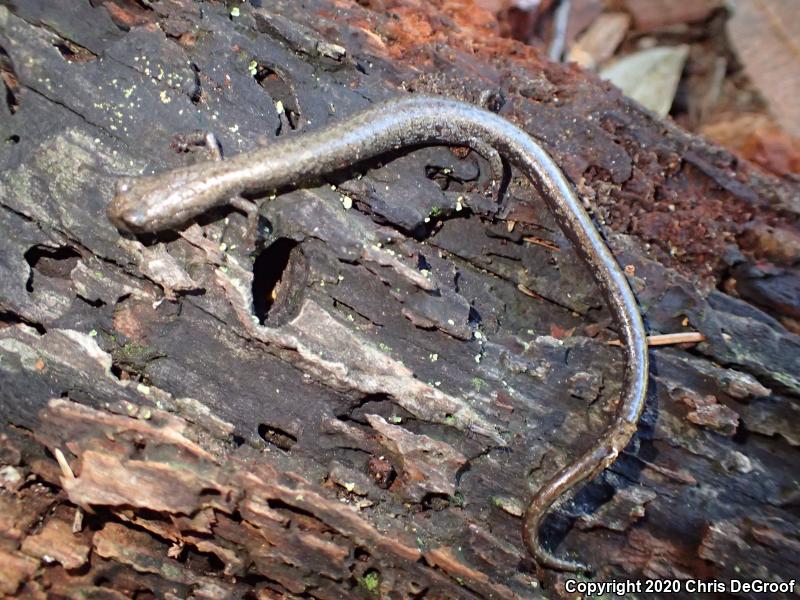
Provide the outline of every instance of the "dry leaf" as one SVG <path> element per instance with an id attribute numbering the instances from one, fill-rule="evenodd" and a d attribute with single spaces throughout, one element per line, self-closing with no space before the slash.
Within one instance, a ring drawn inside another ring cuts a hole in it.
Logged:
<path id="1" fill-rule="evenodd" d="M 800 137 L 800 37 L 800 3 L 796 0 L 736 0 L 734 7 L 734 13 L 727 25 L 729 39 L 747 73 L 769 105 L 770 110 L 780 125 L 792 136 Z"/>
<path id="2" fill-rule="evenodd" d="M 713 11 L 723 5 L 723 0 L 625 0 L 625 5 L 629 13 L 633 16 L 635 27 L 639 32 L 649 32 L 672 25 L 696 22 L 706 19 Z"/>
<path id="3" fill-rule="evenodd" d="M 744 158 L 753 162 L 778 175 L 784 176 L 793 173 L 800 173 L 800 139 L 792 137 L 779 127 L 766 115 L 746 113 L 715 121 L 716 122 L 701 127 L 700 132 L 715 142 L 732 150 Z"/>
<path id="4" fill-rule="evenodd" d="M 599 16 L 580 37 L 570 50 L 567 61 L 575 62 L 585 68 L 592 69 L 610 58 L 624 37 L 630 25 L 630 16 L 625 13 L 617 12 L 613 13 L 606 13 Z"/>
<path id="5" fill-rule="evenodd" d="M 599 76 L 612 82 L 628 96 L 664 118 L 669 113 L 689 50 L 689 45 L 666 47 L 656 47 L 644 50 L 628 55 L 601 71 Z"/>
<path id="6" fill-rule="evenodd" d="M 568 47 L 572 46 L 579 35 L 585 30 L 602 14 L 606 7 L 604 0 L 571 0 L 570 5 L 569 19 L 567 25 L 565 41 Z"/>

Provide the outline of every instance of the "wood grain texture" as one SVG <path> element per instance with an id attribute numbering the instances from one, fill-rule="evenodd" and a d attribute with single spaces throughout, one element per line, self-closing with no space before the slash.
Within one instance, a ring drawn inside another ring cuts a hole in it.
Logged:
<path id="1" fill-rule="evenodd" d="M 694 346 L 652 349 L 651 393 L 637 438 L 614 466 L 547 519 L 543 540 L 600 567 L 599 577 L 788 578 L 797 571 L 798 338 L 755 304 L 716 289 L 731 267 L 759 260 L 743 243 L 747 231 L 795 230 L 800 204 L 797 183 L 771 176 L 641 110 L 597 79 L 573 67 L 550 64 L 535 50 L 495 36 L 491 18 L 451 2 L 276 2 L 259 9 L 243 4 L 237 17 L 219 3 L 31 2 L 0 7 L 0 61 L 6 93 L 0 109 L 0 360 L 0 580 L 3 593 L 24 596 L 335 598 L 524 598 L 562 595 L 564 575 L 535 571 L 521 544 L 519 510 L 542 481 L 589 444 L 609 420 L 601 408 L 619 392 L 620 354 L 589 275 L 531 187 L 512 175 L 503 205 L 487 196 L 488 164 L 470 152 L 435 147 L 387 157 L 312 186 L 263 199 L 257 247 L 247 237 L 246 219 L 235 211 L 213 215 L 180 232 L 153 239 L 124 240 L 102 216 L 119 177 L 204 160 L 205 150 L 180 143 L 193 130 L 212 130 L 228 155 L 296 134 L 407 90 L 443 93 L 475 102 L 488 98 L 503 114 L 542 140 L 583 195 L 635 288 L 652 334 L 699 331 L 707 340 Z M 75 476 L 65 475 L 53 457 L 61 449 Z M 73 535 L 76 510 L 84 522 Z M 60 550 L 45 558 L 44 543 Z"/>

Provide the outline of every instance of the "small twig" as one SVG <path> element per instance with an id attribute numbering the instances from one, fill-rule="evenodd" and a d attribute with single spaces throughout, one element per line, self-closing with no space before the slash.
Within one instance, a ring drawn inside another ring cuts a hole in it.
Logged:
<path id="1" fill-rule="evenodd" d="M 78 533 L 82 531 L 83 527 L 84 516 L 84 512 L 81 508 L 77 507 L 76 508 L 71 529 L 72 533 Z"/>
<path id="2" fill-rule="evenodd" d="M 70 466 L 63 453 L 59 448 L 55 448 L 53 452 L 61 470 L 63 476 L 68 479 L 75 479 L 75 475 Z"/>
<path id="3" fill-rule="evenodd" d="M 554 17 L 553 36 L 548 51 L 548 56 L 552 61 L 561 62 L 564 52 L 566 40 L 566 36 L 569 19 L 571 0 L 561 0 L 555 12 Z"/>
<path id="4" fill-rule="evenodd" d="M 71 468 L 62 451 L 58 448 L 54 448 L 53 453 L 59 465 L 62 474 L 64 478 L 72 480 L 76 478 L 74 473 Z M 83 529 L 84 511 L 81 507 L 76 507 L 71 529 L 72 533 L 78 533 Z M 91 510 L 87 509 L 87 512 L 92 512 Z"/>
<path id="5" fill-rule="evenodd" d="M 698 343 L 706 340 L 705 336 L 699 332 L 682 332 L 678 333 L 651 335 L 646 338 L 648 346 L 657 346 L 678 344 L 685 343 Z M 621 346 L 620 340 L 612 340 L 606 343 L 609 345 Z"/>
<path id="6" fill-rule="evenodd" d="M 520 291 L 526 295 L 533 298 L 541 300 L 544 299 L 542 296 L 531 290 L 522 284 L 520 283 L 515 287 Z"/>
<path id="7" fill-rule="evenodd" d="M 523 241 L 533 244 L 537 245 L 542 246 L 556 252 L 560 252 L 560 247 L 554 243 L 548 240 L 541 238 L 533 236 L 529 236 L 527 237 L 523 237 Z"/>

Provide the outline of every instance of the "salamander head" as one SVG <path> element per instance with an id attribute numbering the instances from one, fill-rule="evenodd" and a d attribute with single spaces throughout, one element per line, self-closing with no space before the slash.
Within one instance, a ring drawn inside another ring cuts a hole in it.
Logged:
<path id="1" fill-rule="evenodd" d="M 169 210 L 170 204 L 169 200 L 170 188 L 164 186 L 162 180 L 158 177 L 145 177 L 143 178 L 123 178 L 117 183 L 115 196 L 107 208 L 107 216 L 111 223 L 120 231 L 133 233 L 154 232 L 169 228 L 172 220 Z"/>

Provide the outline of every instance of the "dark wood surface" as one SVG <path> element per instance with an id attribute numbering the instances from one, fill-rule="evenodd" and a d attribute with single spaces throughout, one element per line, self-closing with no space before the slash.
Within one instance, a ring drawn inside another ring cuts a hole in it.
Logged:
<path id="1" fill-rule="evenodd" d="M 205 148 L 182 143 L 195 131 L 213 131 L 227 156 L 305 132 L 385 98 L 412 91 L 445 94 L 492 107 L 544 142 L 588 204 L 637 292 L 651 334 L 699 331 L 704 343 L 653 349 L 649 400 L 637 436 L 617 462 L 548 518 L 542 535 L 557 552 L 593 563 L 599 580 L 644 577 L 788 580 L 799 571 L 800 339 L 783 325 L 796 318 L 798 278 L 790 257 L 764 271 L 771 240 L 797 233 L 800 187 L 796 181 L 776 179 L 639 108 L 590 74 L 546 61 L 536 50 L 502 38 L 480 12 L 446 2 L 270 2 L 233 11 L 221 3 L 21 0 L 0 5 L 0 65 L 5 95 L 0 104 L 0 469 L 0 594 L 34 597 L 483 598 L 560 597 L 568 575 L 536 571 L 521 543 L 519 514 L 535 489 L 602 432 L 620 388 L 621 353 L 607 342 L 616 338 L 591 278 L 533 189 L 513 173 L 500 204 L 490 196 L 488 163 L 464 149 L 430 148 L 400 153 L 262 201 L 257 241 L 248 237 L 246 218 L 234 210 L 216 211 L 187 229 L 157 238 L 123 239 L 103 212 L 118 178 L 208 159 Z M 55 459 L 63 453 L 72 477 Z"/>

